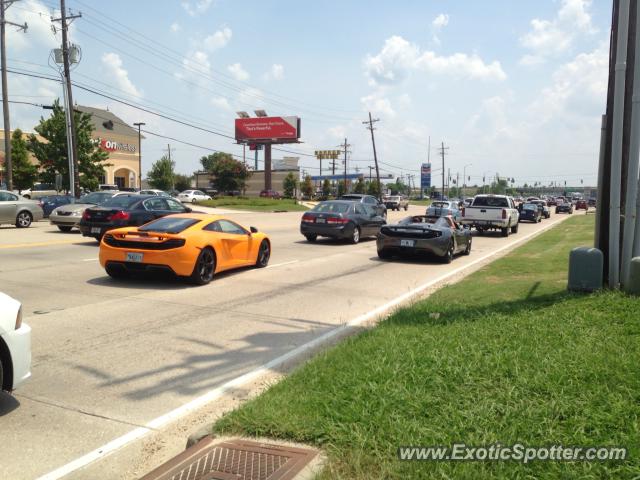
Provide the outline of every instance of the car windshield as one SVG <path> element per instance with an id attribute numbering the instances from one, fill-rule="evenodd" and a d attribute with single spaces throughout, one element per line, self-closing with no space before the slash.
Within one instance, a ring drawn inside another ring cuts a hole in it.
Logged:
<path id="1" fill-rule="evenodd" d="M 94 192 L 84 195 L 79 199 L 79 203 L 92 204 L 96 205 L 100 204 L 113 197 L 113 193 L 101 192 Z"/>
<path id="2" fill-rule="evenodd" d="M 138 195 L 122 195 L 113 197 L 101 204 L 101 206 L 109 208 L 110 207 L 118 208 L 123 209 L 129 208 L 141 199 Z"/>
<path id="3" fill-rule="evenodd" d="M 173 234 L 179 233 L 199 222 L 201 220 L 190 218 L 173 217 L 169 216 L 170 217 L 164 217 L 153 221 L 143 226 L 138 228 L 139 231 L 148 232 L 172 233 Z"/>
<path id="4" fill-rule="evenodd" d="M 507 198 L 503 197 L 476 197 L 473 204 L 474 207 L 509 207 Z"/>
<path id="5" fill-rule="evenodd" d="M 333 202 L 324 202 L 315 206 L 312 211 L 322 213 L 348 213 L 352 205 L 347 203 Z"/>

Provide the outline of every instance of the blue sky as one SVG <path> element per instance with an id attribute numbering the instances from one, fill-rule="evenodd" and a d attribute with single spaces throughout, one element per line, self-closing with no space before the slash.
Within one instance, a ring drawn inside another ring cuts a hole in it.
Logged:
<path id="1" fill-rule="evenodd" d="M 67 6 L 84 14 L 72 25 L 71 38 L 82 47 L 83 57 L 72 78 L 92 88 L 232 136 L 235 111 L 263 108 L 271 115 L 299 115 L 302 119 L 302 143 L 290 149 L 306 154 L 335 147 L 347 137 L 351 146 L 350 167 L 366 171 L 373 164 L 370 138 L 362 123 L 369 110 L 379 121 L 375 135 L 384 173 L 416 174 L 427 157 L 429 136 L 433 163 L 440 141 L 449 147 L 446 163 L 454 175 L 465 167 L 475 184 L 496 173 L 515 178 L 517 183 L 564 181 L 594 185 L 597 165 L 600 114 L 604 111 L 611 2 L 582 0 L 542 0 L 534 2 L 477 1 L 325 1 L 241 0 L 125 1 L 67 0 Z M 47 65 L 48 51 L 61 41 L 51 31 L 48 17 L 58 4 L 52 0 L 20 0 L 9 9 L 9 19 L 30 24 L 28 33 L 8 33 L 9 67 L 50 75 L 56 73 Z M 79 104 L 110 108 L 126 122 L 144 121 L 149 131 L 201 146 L 242 155 L 242 149 L 228 139 L 171 122 L 78 89 L 74 97 Z M 143 146 L 143 170 L 160 157 L 170 142 L 178 172 L 193 173 L 206 150 L 148 135 Z M 60 87 L 53 82 L 11 74 L 10 99 L 48 104 L 59 95 Z M 12 104 L 12 125 L 31 131 L 43 111 L 32 106 Z M 319 161 L 301 154 L 302 169 L 317 175 Z M 274 151 L 274 157 L 296 155 Z"/>

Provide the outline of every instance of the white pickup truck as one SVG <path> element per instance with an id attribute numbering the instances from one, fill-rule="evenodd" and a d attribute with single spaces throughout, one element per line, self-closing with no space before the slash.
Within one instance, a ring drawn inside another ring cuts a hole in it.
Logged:
<path id="1" fill-rule="evenodd" d="M 476 228 L 480 235 L 487 230 L 501 230 L 502 236 L 507 237 L 511 233 L 518 233 L 518 227 L 519 213 L 512 197 L 504 195 L 490 195 L 477 195 L 470 206 L 463 208 L 461 217 L 458 222 Z"/>

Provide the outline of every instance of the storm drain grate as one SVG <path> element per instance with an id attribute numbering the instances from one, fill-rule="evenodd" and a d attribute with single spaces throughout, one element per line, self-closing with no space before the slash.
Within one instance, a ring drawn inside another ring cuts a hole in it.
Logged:
<path id="1" fill-rule="evenodd" d="M 182 454 L 167 462 L 145 476 L 140 480 L 291 480 L 319 453 L 314 450 L 262 443 L 245 440 L 234 440 L 215 443 L 215 439 L 206 437 L 195 445 L 186 450 Z"/>

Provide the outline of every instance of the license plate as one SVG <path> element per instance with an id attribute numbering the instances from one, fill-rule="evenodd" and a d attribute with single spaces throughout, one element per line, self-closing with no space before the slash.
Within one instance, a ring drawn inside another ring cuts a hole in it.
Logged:
<path id="1" fill-rule="evenodd" d="M 126 261 L 128 262 L 132 262 L 139 263 L 143 261 L 143 254 L 141 253 L 127 252 L 126 255 Z"/>
<path id="2" fill-rule="evenodd" d="M 326 219 L 324 218 L 317 218 L 316 221 L 316 223 L 326 223 Z"/>
<path id="3" fill-rule="evenodd" d="M 402 248 L 403 247 L 414 247 L 415 245 L 415 240 L 412 240 L 402 239 L 400 244 Z"/>
<path id="4" fill-rule="evenodd" d="M 91 234 L 100 234 L 101 232 L 101 228 L 99 227 L 92 227 L 91 230 Z"/>

